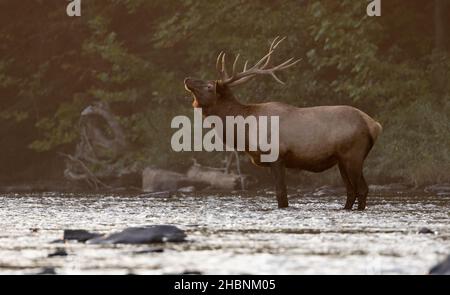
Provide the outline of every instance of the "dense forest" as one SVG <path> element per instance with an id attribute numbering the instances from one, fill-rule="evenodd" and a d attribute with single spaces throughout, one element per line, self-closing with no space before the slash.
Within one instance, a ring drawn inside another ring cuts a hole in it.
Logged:
<path id="1" fill-rule="evenodd" d="M 55 0 L 12 1 L 0 0 L 0 179 L 2 183 L 19 180 L 23 181 L 63 176 L 64 160 L 61 154 L 72 154 L 80 136 L 79 124 L 80 114 L 87 106 L 99 101 L 107 102 L 123 128 L 131 147 L 116 158 L 117 169 L 135 164 L 140 168 L 150 166 L 182 170 L 189 166 L 194 155 L 200 162 L 213 166 L 221 163 L 223 153 L 174 153 L 169 146 L 173 130 L 169 127 L 173 116 L 181 114 L 192 116 L 191 99 L 183 87 L 183 79 L 188 76 L 209 79 L 217 78 L 214 65 L 218 53 L 223 50 L 231 54 L 239 53 L 251 62 L 262 56 L 273 38 L 280 35 L 288 37 L 276 56 L 280 60 L 294 56 L 303 59 L 300 64 L 281 75 L 286 85 L 277 84 L 268 77 L 256 79 L 235 91 L 242 102 L 280 101 L 299 106 L 334 105 L 343 104 L 356 106 L 382 123 L 384 130 L 366 164 L 368 178 L 377 183 L 400 181 L 417 185 L 450 181 L 450 57 L 449 52 L 450 0 L 382 0 L 382 17 L 367 17 L 366 10 L 369 1 L 361 0 L 285 0 L 226 1 L 96 0 L 82 1 L 82 17 L 68 17 L 66 13 L 67 1 Z"/>

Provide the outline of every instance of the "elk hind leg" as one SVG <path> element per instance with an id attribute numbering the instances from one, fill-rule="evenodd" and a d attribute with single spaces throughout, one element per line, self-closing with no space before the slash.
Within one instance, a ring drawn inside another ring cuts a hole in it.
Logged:
<path id="1" fill-rule="evenodd" d="M 355 202 L 356 198 L 356 191 L 353 186 L 348 176 L 345 165 L 344 166 L 343 162 L 339 162 L 339 165 L 338 165 L 341 176 L 346 188 L 347 193 L 347 197 L 346 202 L 344 209 L 347 210 L 351 210 Z"/>
<path id="2" fill-rule="evenodd" d="M 366 207 L 366 203 L 368 192 L 368 186 L 363 175 L 361 174 L 360 180 L 358 186 L 357 196 L 358 200 L 358 210 L 364 210 Z"/>
<path id="3" fill-rule="evenodd" d="M 358 198 L 358 209 L 364 210 L 360 208 L 365 208 L 365 199 L 367 195 L 368 190 L 366 185 L 365 180 L 363 182 L 362 169 L 362 161 L 354 159 L 350 161 L 345 165 L 345 171 L 347 172 L 348 178 L 350 182 L 353 189 L 353 193 L 348 203 L 346 204 L 346 209 L 350 209 L 352 208 L 357 196 Z M 349 208 L 347 205 L 351 205 L 351 207 Z"/>

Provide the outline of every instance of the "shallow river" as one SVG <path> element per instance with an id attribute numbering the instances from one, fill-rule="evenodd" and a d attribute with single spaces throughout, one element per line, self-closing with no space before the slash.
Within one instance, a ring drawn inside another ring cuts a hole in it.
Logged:
<path id="1" fill-rule="evenodd" d="M 291 207 L 283 210 L 276 209 L 275 197 L 270 193 L 263 192 L 253 193 L 247 196 L 237 192 L 226 196 L 219 194 L 195 194 L 129 195 L 91 195 L 47 193 L 43 194 L 0 194 L 0 274 L 30 274 L 39 272 L 44 268 L 53 268 L 59 274 L 174 274 L 186 272 L 200 272 L 204 274 L 425 274 L 435 264 L 450 254 L 450 196 L 418 193 L 370 193 L 367 211 L 362 212 L 341 210 L 346 198 L 339 194 L 325 194 L 320 196 L 298 192 L 290 196 Z M 186 231 L 188 238 L 188 243 L 138 246 L 129 245 L 107 246 L 68 242 L 64 244 L 50 243 L 61 237 L 64 229 L 83 229 L 107 233 L 120 230 L 130 226 L 141 226 L 154 224 L 173 224 Z M 64 248 L 69 256 L 59 257 L 46 257 L 58 248 Z M 418 234 L 422 226 L 433 230 L 435 234 Z M 143 251 L 148 249 L 164 249 L 154 253 Z"/>

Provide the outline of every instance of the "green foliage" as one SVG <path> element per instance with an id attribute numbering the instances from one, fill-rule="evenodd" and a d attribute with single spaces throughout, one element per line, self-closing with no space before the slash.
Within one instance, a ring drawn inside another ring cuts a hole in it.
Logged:
<path id="1" fill-rule="evenodd" d="M 108 101 L 126 129 L 129 139 L 136 148 L 134 154 L 125 156 L 145 164 L 178 169 L 188 166 L 193 156 L 214 164 L 223 156 L 219 154 L 173 153 L 170 148 L 170 121 L 174 115 L 191 114 L 191 100 L 185 92 L 181 81 L 188 76 L 210 79 L 216 79 L 214 65 L 216 56 L 223 49 L 230 58 L 237 53 L 251 62 L 264 54 L 271 40 L 278 35 L 288 37 L 275 58 L 279 60 L 293 56 L 302 58 L 300 65 L 280 75 L 287 85 L 277 85 L 270 77 L 258 79 L 236 90 L 241 100 L 255 102 L 277 100 L 300 106 L 347 104 L 357 106 L 383 123 L 384 130 L 369 159 L 369 174 L 380 181 L 403 179 L 418 184 L 436 181 L 450 181 L 448 171 L 450 160 L 449 124 L 450 120 L 449 97 L 449 82 L 437 87 L 436 79 L 449 81 L 450 64 L 447 52 L 433 53 L 433 2 L 392 0 L 383 4 L 383 17 L 370 18 L 365 14 L 367 1 L 272 1 L 267 0 L 247 1 L 238 0 L 220 1 L 147 1 L 115 0 L 107 2 L 93 1 L 83 7 L 83 18 L 67 18 L 59 2 L 33 3 L 24 16 L 14 18 L 25 4 L 9 0 L 11 15 L 0 19 L 0 120 L 26 124 L 36 132 L 28 146 L 37 151 L 56 151 L 74 145 L 78 138 L 78 123 L 80 111 L 95 100 Z"/>

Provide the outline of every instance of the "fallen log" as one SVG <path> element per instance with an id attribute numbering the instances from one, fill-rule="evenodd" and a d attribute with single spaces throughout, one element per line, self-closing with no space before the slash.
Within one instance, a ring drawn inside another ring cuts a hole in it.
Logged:
<path id="1" fill-rule="evenodd" d="M 220 190 L 231 190 L 240 189 L 242 180 L 247 182 L 248 178 L 234 173 L 226 173 L 224 169 L 218 168 L 206 167 L 196 163 L 188 170 L 186 174 L 165 170 L 147 167 L 142 174 L 142 190 L 145 192 L 179 191 L 184 188 L 193 187 L 197 190 L 201 190 L 208 187 L 208 188 Z"/>
<path id="2" fill-rule="evenodd" d="M 208 167 L 205 167 L 195 163 L 187 172 L 187 177 L 194 180 L 209 183 L 211 187 L 218 189 L 233 190 L 239 188 L 241 184 L 241 176 L 233 173 L 225 173 L 224 169 Z"/>
<path id="3" fill-rule="evenodd" d="M 153 192 L 172 191 L 176 191 L 182 188 L 187 187 L 193 186 L 196 190 L 202 189 L 210 185 L 209 183 L 190 178 L 183 174 L 171 171 L 159 169 L 151 168 L 145 168 L 142 174 L 142 190 L 145 192 Z"/>

